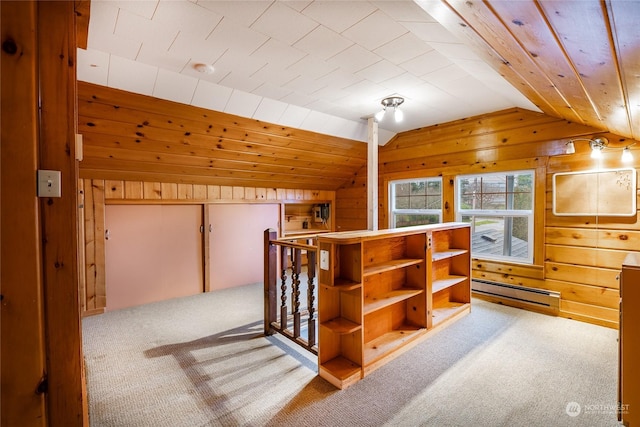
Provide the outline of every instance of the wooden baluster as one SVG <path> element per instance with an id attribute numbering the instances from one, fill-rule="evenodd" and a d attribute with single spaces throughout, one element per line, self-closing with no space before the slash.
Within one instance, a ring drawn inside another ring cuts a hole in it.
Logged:
<path id="1" fill-rule="evenodd" d="M 281 272 L 282 270 L 281 279 L 281 297 L 280 318 L 281 330 L 285 330 L 287 327 L 287 306 L 286 302 L 287 296 L 286 292 L 287 288 L 286 282 L 287 278 L 287 274 L 286 273 L 288 265 L 288 248 L 285 246 L 281 246 Z"/>
<path id="2" fill-rule="evenodd" d="M 272 335 L 274 331 L 271 323 L 277 321 L 277 268 L 277 247 L 270 242 L 278 237 L 276 230 L 267 229 L 264 233 L 264 249 L 265 253 L 264 268 L 264 331 L 265 335 Z"/>
<path id="3" fill-rule="evenodd" d="M 308 286 L 307 293 L 309 318 L 308 319 L 308 346 L 313 347 L 316 342 L 316 320 L 314 316 L 315 312 L 315 295 L 314 297 L 315 289 L 314 280 L 316 272 L 316 251 L 307 251 L 308 261 L 308 265 L 307 269 L 308 275 Z"/>
<path id="4" fill-rule="evenodd" d="M 300 291 L 300 284 L 299 275 L 301 271 L 301 249 L 296 248 L 292 248 L 292 310 L 294 325 L 294 338 L 298 338 L 300 335 L 300 313 L 299 309 L 300 303 L 299 299 Z"/>

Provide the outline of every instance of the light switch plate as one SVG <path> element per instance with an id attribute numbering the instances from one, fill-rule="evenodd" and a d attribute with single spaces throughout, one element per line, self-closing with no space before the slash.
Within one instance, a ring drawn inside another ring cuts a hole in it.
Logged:
<path id="1" fill-rule="evenodd" d="M 61 197 L 61 171 L 43 170 L 37 170 L 38 188 L 38 197 Z"/>
<path id="2" fill-rule="evenodd" d="M 320 253 L 320 268 L 323 270 L 329 270 L 329 252 L 326 250 L 321 250 Z"/>

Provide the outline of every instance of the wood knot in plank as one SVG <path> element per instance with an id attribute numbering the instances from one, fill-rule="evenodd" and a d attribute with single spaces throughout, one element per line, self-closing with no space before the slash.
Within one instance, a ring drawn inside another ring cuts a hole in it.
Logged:
<path id="1" fill-rule="evenodd" d="M 13 55 L 17 53 L 18 49 L 18 47 L 16 43 L 13 39 L 9 38 L 2 43 L 2 50 L 8 54 Z"/>

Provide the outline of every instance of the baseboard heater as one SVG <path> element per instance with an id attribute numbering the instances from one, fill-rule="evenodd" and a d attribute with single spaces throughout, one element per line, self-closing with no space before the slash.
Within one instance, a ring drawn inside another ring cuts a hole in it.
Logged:
<path id="1" fill-rule="evenodd" d="M 517 306 L 524 306 L 539 310 L 556 314 L 559 312 L 560 293 L 555 291 L 500 283 L 473 279 L 472 282 L 472 291 L 480 296 L 485 296 L 489 299 L 503 302 L 506 304 L 511 301 Z"/>

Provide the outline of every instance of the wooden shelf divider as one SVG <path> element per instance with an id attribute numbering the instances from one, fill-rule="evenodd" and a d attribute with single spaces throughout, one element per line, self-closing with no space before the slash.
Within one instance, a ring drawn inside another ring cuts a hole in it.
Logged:
<path id="1" fill-rule="evenodd" d="M 337 233 L 328 233 L 318 236 L 318 246 L 320 253 L 320 286 L 318 316 L 320 326 L 318 359 L 319 375 L 339 388 L 345 388 L 412 347 L 436 328 L 470 311 L 471 295 L 470 276 L 470 225 L 465 223 L 447 223 L 387 230 Z"/>
<path id="2" fill-rule="evenodd" d="M 403 259 L 395 259 L 365 267 L 363 274 L 363 276 L 369 276 L 386 272 L 406 267 L 413 265 L 420 264 L 424 259 L 413 259 L 405 258 Z"/>
<path id="3" fill-rule="evenodd" d="M 449 275 L 445 277 L 434 280 L 432 284 L 432 293 L 438 292 L 455 285 L 463 281 L 468 279 L 468 276 Z"/>
<path id="4" fill-rule="evenodd" d="M 424 292 L 423 290 L 419 289 L 402 288 L 384 293 L 386 294 L 377 295 L 371 298 L 365 298 L 364 302 L 363 313 L 365 315 L 384 308 L 420 294 Z"/>
<path id="5" fill-rule="evenodd" d="M 343 318 L 336 318 L 323 323 L 320 325 L 329 329 L 333 332 L 340 334 L 346 334 L 354 332 L 361 329 L 361 325 Z"/>

